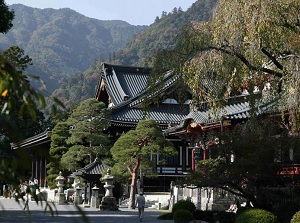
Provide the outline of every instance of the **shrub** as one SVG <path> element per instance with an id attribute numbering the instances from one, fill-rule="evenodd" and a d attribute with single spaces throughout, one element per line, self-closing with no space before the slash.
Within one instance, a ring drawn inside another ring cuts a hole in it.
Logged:
<path id="1" fill-rule="evenodd" d="M 172 209 L 173 214 L 174 213 L 178 210 L 186 210 L 193 214 L 196 209 L 196 208 L 193 202 L 189 200 L 180 200 L 175 204 L 174 205 Z"/>
<path id="2" fill-rule="evenodd" d="M 282 222 L 290 222 L 290 221 L 295 213 L 300 210 L 300 208 L 299 204 L 291 202 L 286 202 L 288 203 L 282 203 L 275 211 L 275 212 L 277 216 L 279 221 Z"/>
<path id="3" fill-rule="evenodd" d="M 300 221 L 300 211 L 299 211 L 295 213 L 292 218 L 290 222 L 291 223 L 299 223 Z"/>
<path id="4" fill-rule="evenodd" d="M 190 211 L 184 210 L 179 210 L 175 211 L 173 215 L 174 223 L 187 223 L 194 219 L 193 216 L 193 215 Z"/>
<path id="5" fill-rule="evenodd" d="M 165 213 L 157 217 L 157 219 L 162 220 L 173 220 L 173 212 L 169 212 L 171 213 Z"/>
<path id="6" fill-rule="evenodd" d="M 252 209 L 252 207 L 239 207 L 236 212 L 236 216 L 238 216 L 245 211 L 249 209 Z"/>
<path id="7" fill-rule="evenodd" d="M 237 215 L 236 222 L 234 223 L 278 223 L 277 215 L 276 217 L 273 213 L 260 209 L 250 208 L 250 209 L 243 211 L 238 217 Z"/>
<path id="8" fill-rule="evenodd" d="M 211 211 L 195 210 L 194 215 L 194 219 L 199 220 L 205 221 L 208 222 L 213 222 L 213 213 L 215 212 Z"/>
<path id="9" fill-rule="evenodd" d="M 219 222 L 222 223 L 234 223 L 236 218 L 236 214 L 232 212 L 220 211 L 219 213 L 218 211 L 219 218 Z"/>

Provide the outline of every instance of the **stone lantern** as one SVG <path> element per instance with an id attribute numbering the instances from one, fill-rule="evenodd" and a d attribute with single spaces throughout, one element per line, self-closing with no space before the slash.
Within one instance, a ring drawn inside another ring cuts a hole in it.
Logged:
<path id="1" fill-rule="evenodd" d="M 91 205 L 91 207 L 98 208 L 99 206 L 100 201 L 99 200 L 99 189 L 96 184 L 92 189 Z"/>
<path id="2" fill-rule="evenodd" d="M 105 194 L 105 195 L 102 199 L 100 207 L 100 210 L 107 210 L 114 211 L 118 210 L 118 207 L 116 202 L 116 198 L 114 197 L 113 196 L 112 188 L 114 188 L 113 181 L 114 181 L 114 177 L 111 174 L 111 170 L 109 169 L 108 168 L 107 173 L 102 179 L 106 182 L 105 183 L 104 187 L 106 191 Z"/>
<path id="3" fill-rule="evenodd" d="M 64 182 L 65 178 L 62 176 L 62 172 L 60 171 L 59 175 L 56 179 L 58 183 L 57 182 L 58 191 L 55 196 L 55 202 L 60 205 L 64 204 L 65 202 L 65 195 L 63 190 Z"/>
<path id="4" fill-rule="evenodd" d="M 74 199 L 74 204 L 77 205 L 78 205 L 82 203 L 81 188 L 80 187 L 76 187 L 75 191 L 76 190 L 75 194 L 76 192 L 76 195 Z"/>

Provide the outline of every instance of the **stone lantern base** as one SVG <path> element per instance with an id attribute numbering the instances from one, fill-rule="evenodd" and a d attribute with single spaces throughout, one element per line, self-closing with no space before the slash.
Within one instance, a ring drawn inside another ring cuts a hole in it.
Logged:
<path id="1" fill-rule="evenodd" d="M 100 210 L 116 211 L 118 210 L 118 206 L 116 200 L 116 198 L 114 197 L 103 197 L 100 205 Z"/>
<path id="2" fill-rule="evenodd" d="M 59 204 L 57 205 L 61 205 L 65 204 L 65 200 L 66 202 L 65 198 L 65 194 L 63 193 L 57 193 L 55 196 L 55 203 Z"/>

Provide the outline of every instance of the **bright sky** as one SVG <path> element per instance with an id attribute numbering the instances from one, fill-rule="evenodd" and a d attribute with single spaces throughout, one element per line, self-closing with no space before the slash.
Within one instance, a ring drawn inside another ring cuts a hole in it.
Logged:
<path id="1" fill-rule="evenodd" d="M 86 16 L 91 18 L 95 18 L 101 20 L 122 20 L 127 22 L 133 25 L 149 25 L 153 23 L 157 15 L 160 17 L 163 11 L 167 12 L 171 12 L 175 7 L 181 7 L 184 12 L 197 0 L 5 0 L 6 4 L 10 5 L 19 3 L 28 6 L 36 8 L 52 8 L 56 9 L 63 8 L 70 8 Z"/>

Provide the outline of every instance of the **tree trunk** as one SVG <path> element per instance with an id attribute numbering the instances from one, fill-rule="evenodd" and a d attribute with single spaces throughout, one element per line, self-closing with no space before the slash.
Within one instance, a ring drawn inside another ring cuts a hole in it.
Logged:
<path id="1" fill-rule="evenodd" d="M 137 176 L 138 172 L 137 171 L 133 171 L 135 172 L 132 172 L 131 177 L 132 177 L 131 181 L 130 194 L 128 204 L 128 209 L 135 209 L 135 198 L 136 190 Z"/>

